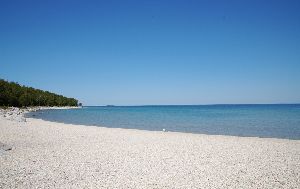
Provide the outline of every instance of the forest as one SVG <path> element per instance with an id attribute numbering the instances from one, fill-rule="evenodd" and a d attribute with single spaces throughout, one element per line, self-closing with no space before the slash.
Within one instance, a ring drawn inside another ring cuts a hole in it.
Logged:
<path id="1" fill-rule="evenodd" d="M 0 79 L 0 106 L 5 107 L 12 106 L 17 107 L 40 106 L 77 106 L 78 104 L 78 100 L 71 98 L 64 97 L 64 96 L 53 93 L 50 92 L 32 88 L 32 87 L 23 86 L 17 83 L 5 81 L 4 79 Z"/>

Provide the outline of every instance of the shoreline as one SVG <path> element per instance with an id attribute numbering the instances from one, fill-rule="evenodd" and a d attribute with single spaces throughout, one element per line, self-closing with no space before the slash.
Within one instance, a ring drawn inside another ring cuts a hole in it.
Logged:
<path id="1" fill-rule="evenodd" d="M 61 107 L 55 106 L 51 107 L 43 106 L 37 106 L 33 107 L 27 107 L 23 108 L 15 107 L 11 107 L 5 108 L 5 109 L 0 107 L 0 117 L 2 117 L 9 120 L 21 122 L 26 122 L 26 119 L 25 114 L 31 112 L 35 112 L 41 110 L 54 109 L 52 110 L 59 109 L 75 109 L 80 108 L 82 107 L 74 106 L 65 106 Z"/>
<path id="2" fill-rule="evenodd" d="M 41 118 L 29 117 L 25 118 L 27 119 L 40 120 L 44 122 L 55 123 L 73 126 L 84 127 L 89 127 L 100 128 L 109 129 L 128 130 L 145 132 L 164 133 L 170 133 L 192 135 L 212 136 L 219 137 L 224 137 L 243 138 L 247 138 L 252 139 L 250 138 L 257 139 L 268 139 L 273 140 L 271 139 L 278 140 L 282 140 L 300 141 L 299 139 L 282 138 L 268 137 L 249 136 L 227 135 L 219 134 L 214 134 L 196 133 L 190 132 L 172 131 L 154 130 L 137 129 L 131 128 L 113 127 L 102 126 L 94 125 L 75 124 L 69 123 L 59 122 L 46 120 Z"/>
<path id="3" fill-rule="evenodd" d="M 166 130 L 165 129 L 159 130 L 151 130 L 143 129 L 131 128 L 113 127 L 109 127 L 104 125 L 88 124 L 73 123 L 69 123 L 61 121 L 57 121 L 49 120 L 41 118 L 30 116 L 32 117 L 26 117 L 26 119 L 28 118 L 32 118 L 55 123 L 59 123 L 75 125 L 82 126 L 94 127 L 107 128 L 112 128 L 123 129 L 128 130 L 126 129 L 133 130 L 140 130 L 150 132 L 170 132 L 188 134 L 204 135 L 221 136 L 238 137 L 249 138 L 268 139 L 273 139 L 292 140 L 300 140 L 299 138 L 295 138 L 285 137 L 287 138 L 281 137 L 262 136 L 254 136 L 256 135 L 250 136 L 246 136 L 248 135 L 243 136 L 239 135 L 221 134 L 214 134 L 198 132 L 190 132 Z M 74 109 L 83 108 L 81 107 L 43 107 L 40 109 L 37 110 L 52 109 Z M 25 115 L 22 116 L 25 118 Z"/>
<path id="4" fill-rule="evenodd" d="M 300 140 L 296 139 L 284 138 L 264 137 L 252 136 L 243 136 L 233 135 L 211 134 L 200 133 L 186 132 L 174 131 L 154 130 L 150 130 L 138 129 L 128 128 L 114 127 L 110 127 L 95 125 L 66 123 L 62 122 L 57 122 L 34 117 L 25 117 L 25 114 L 31 112 L 35 112 L 41 110 L 46 110 L 67 109 L 74 109 L 83 108 L 81 107 L 66 106 L 60 107 L 56 106 L 50 107 L 40 106 L 38 107 L 30 107 L 24 108 L 10 107 L 6 109 L 0 108 L 0 117 L 4 115 L 3 111 L 7 113 L 8 115 L 11 111 L 13 116 L 11 118 L 9 117 L 3 117 L 6 119 L 12 121 L 22 122 L 26 122 L 27 119 L 40 120 L 44 122 L 55 123 L 66 125 L 69 125 L 83 127 L 93 127 L 97 128 L 114 129 L 127 130 L 147 132 L 152 132 L 157 133 L 155 132 L 174 133 L 192 135 L 214 136 L 217 137 L 219 136 L 224 137 L 248 138 L 251 139 L 251 138 L 258 139 L 268 139 L 273 140 L 271 139 L 280 140 L 286 140 L 299 141 L 300 143 Z"/>
<path id="5" fill-rule="evenodd" d="M 39 187 L 62 188 L 81 188 L 86 187 L 107 188 L 215 188 L 297 188 L 300 184 L 300 140 L 214 135 L 174 132 L 150 131 L 133 129 L 111 128 L 92 126 L 76 125 L 53 122 L 28 117 L 24 123 L 17 120 L 8 120 L 0 115 L 0 141 L 12 148 L 0 153 L 0 188 L 26 188 Z"/>

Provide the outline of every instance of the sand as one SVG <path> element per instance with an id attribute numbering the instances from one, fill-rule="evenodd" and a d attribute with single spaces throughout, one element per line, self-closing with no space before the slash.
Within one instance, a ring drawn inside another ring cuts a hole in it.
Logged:
<path id="1" fill-rule="evenodd" d="M 0 188 L 300 188 L 300 140 L 271 139 L 248 137 L 218 136 L 169 132 L 147 131 L 86 126 L 57 123 L 29 118 L 24 122 L 6 119 L 0 116 L 0 142 L 13 148 L 9 150 L 0 150 Z"/>

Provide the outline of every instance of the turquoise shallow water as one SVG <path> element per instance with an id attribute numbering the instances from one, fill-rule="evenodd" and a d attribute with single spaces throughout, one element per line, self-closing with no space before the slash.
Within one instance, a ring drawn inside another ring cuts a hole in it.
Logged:
<path id="1" fill-rule="evenodd" d="M 180 106 L 124 106 L 102 107 L 84 107 L 81 109 L 57 110 L 44 110 L 27 114 L 27 117 L 33 117 L 51 121 L 78 124 L 100 126 L 119 128 L 126 128 L 148 130 L 160 130 L 165 129 L 169 131 L 185 132 L 222 135 L 248 136 L 295 139 L 300 140 L 300 104 L 291 104 L 289 105 L 214 105 Z"/>

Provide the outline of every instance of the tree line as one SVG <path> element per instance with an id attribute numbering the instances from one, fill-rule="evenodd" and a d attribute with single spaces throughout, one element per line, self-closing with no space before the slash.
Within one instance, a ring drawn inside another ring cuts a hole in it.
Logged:
<path id="1" fill-rule="evenodd" d="M 41 90 L 30 87 L 22 86 L 17 83 L 13 82 L 9 82 L 2 79 L 0 79 L 0 106 L 12 106 L 16 107 L 39 106 L 77 106 L 79 101 L 73 98 L 69 98 L 46 91 Z"/>

